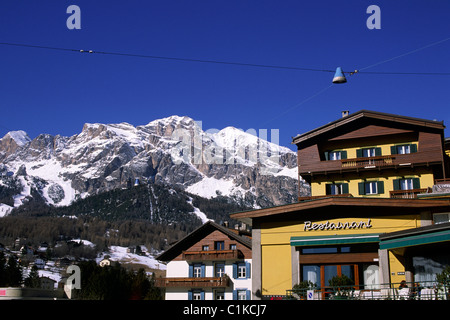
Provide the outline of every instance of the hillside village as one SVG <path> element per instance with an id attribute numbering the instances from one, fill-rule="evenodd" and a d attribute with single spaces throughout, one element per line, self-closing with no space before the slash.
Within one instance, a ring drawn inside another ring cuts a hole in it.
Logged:
<path id="1" fill-rule="evenodd" d="M 448 247 L 450 243 L 449 187 L 447 175 L 450 170 L 450 142 L 443 136 L 443 122 L 363 110 L 352 114 L 346 113 L 334 122 L 292 138 L 298 149 L 298 172 L 312 188 L 309 196 L 299 192 L 297 201 L 279 206 L 221 212 L 230 217 L 217 223 L 193 211 L 192 215 L 201 221 L 183 236 L 156 250 L 142 245 L 127 246 L 103 245 L 101 250 L 93 242 L 77 239 L 68 239 L 32 246 L 23 238 L 18 238 L 11 244 L 1 246 L 5 274 L 16 277 L 15 283 L 2 282 L 10 287 L 25 285 L 22 291 L 11 288 L 0 289 L 0 297 L 36 298 L 42 295 L 48 298 L 111 299 L 115 292 L 129 292 L 120 298 L 183 300 L 231 300 L 302 299 L 308 290 L 308 299 L 326 300 L 344 296 L 348 299 L 448 299 Z M 105 287 L 106 294 L 98 296 L 83 288 L 75 294 L 69 266 L 83 266 L 82 285 L 87 287 L 96 282 L 89 277 L 110 276 L 111 271 L 123 275 L 122 289 Z M 45 291 L 29 293 L 30 286 L 38 286 Z M 188 202 L 192 204 L 193 197 L 187 196 Z M 400 282 L 405 288 L 396 289 Z M 135 223 L 123 222 L 129 227 Z M 79 220 L 81 216 L 68 219 Z M 92 273 L 93 269 L 104 270 Z"/>

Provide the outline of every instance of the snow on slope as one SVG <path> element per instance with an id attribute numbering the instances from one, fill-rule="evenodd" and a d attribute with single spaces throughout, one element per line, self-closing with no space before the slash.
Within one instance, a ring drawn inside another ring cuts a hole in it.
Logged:
<path id="1" fill-rule="evenodd" d="M 116 261 L 122 264 L 130 263 L 144 265 L 152 269 L 166 270 L 166 265 L 162 264 L 155 259 L 152 255 L 139 255 L 127 252 L 127 248 L 119 246 L 110 246 L 110 251 L 106 253 L 102 253 L 96 260 L 97 264 L 103 259 L 104 259 L 106 255 L 110 256 L 110 261 Z"/>

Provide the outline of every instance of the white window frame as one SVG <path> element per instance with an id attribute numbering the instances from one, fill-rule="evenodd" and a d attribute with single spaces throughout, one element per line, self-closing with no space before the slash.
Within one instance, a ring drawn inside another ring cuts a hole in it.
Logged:
<path id="1" fill-rule="evenodd" d="M 375 148 L 366 148 L 362 149 L 363 158 L 364 157 L 374 157 L 375 155 Z"/>
<path id="2" fill-rule="evenodd" d="M 413 180 L 412 178 L 407 178 L 405 179 L 400 179 L 400 189 L 403 190 L 410 190 L 414 189 L 414 185 Z"/>
<path id="3" fill-rule="evenodd" d="M 201 292 L 199 291 L 193 291 L 192 294 L 192 299 L 195 300 L 201 300 Z"/>
<path id="4" fill-rule="evenodd" d="M 368 181 L 370 182 L 366 182 L 364 188 L 365 186 L 365 194 L 368 195 L 378 194 L 378 186 L 377 181 Z"/>
<path id="5" fill-rule="evenodd" d="M 410 145 L 400 145 L 396 146 L 397 150 L 397 154 L 409 154 L 411 153 L 411 149 Z"/>
<path id="6" fill-rule="evenodd" d="M 237 299 L 240 300 L 247 300 L 247 294 L 246 290 L 238 290 L 237 293 Z"/>
<path id="7" fill-rule="evenodd" d="M 329 160 L 341 160 L 341 152 L 339 151 L 332 151 L 334 152 L 329 152 Z"/>
<path id="8" fill-rule="evenodd" d="M 245 263 L 239 263 L 237 267 L 238 268 L 237 273 L 238 279 L 245 279 L 246 277 L 246 269 L 247 267 Z"/>
<path id="9" fill-rule="evenodd" d="M 202 269 L 201 265 L 194 265 L 193 268 L 193 277 L 196 278 L 200 278 L 202 274 Z"/>

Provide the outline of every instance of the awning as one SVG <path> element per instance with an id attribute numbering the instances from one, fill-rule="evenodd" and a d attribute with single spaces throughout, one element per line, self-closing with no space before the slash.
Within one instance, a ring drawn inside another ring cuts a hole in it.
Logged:
<path id="1" fill-rule="evenodd" d="M 322 236 L 317 236 L 295 237 L 291 237 L 290 242 L 290 246 L 311 246 L 332 245 L 347 244 L 370 243 L 379 243 L 379 234 L 359 234 L 357 235 L 344 235 Z"/>
<path id="2" fill-rule="evenodd" d="M 422 245 L 446 241 L 450 241 L 450 230 L 446 230 L 444 231 L 431 232 L 423 234 L 411 236 L 406 236 L 393 239 L 388 239 L 380 241 L 380 249 L 392 249 L 413 246 Z"/>

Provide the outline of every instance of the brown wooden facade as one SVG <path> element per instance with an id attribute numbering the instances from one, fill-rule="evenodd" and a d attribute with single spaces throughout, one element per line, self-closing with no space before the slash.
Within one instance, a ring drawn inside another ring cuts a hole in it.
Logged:
<path id="1" fill-rule="evenodd" d="M 417 175 L 432 174 L 435 179 L 446 179 L 448 172 L 448 157 L 445 152 L 444 139 L 444 126 L 442 122 L 395 115 L 365 110 L 360 111 L 298 136 L 293 139 L 293 143 L 297 145 L 298 151 L 298 174 L 309 183 L 339 180 L 350 180 L 391 176 Z M 360 154 L 355 157 L 355 149 L 371 148 L 380 145 L 384 146 L 383 153 L 365 157 Z M 387 147 L 410 143 L 414 140 L 414 152 L 406 154 L 398 154 Z M 344 150 L 345 154 L 342 158 L 334 161 L 327 159 L 327 153 L 332 150 Z M 403 195 L 399 192 L 393 192 L 391 197 L 409 197 L 412 193 L 413 196 L 426 191 L 427 186 L 423 185 L 415 189 L 421 189 L 407 195 Z M 346 150 L 353 150 L 348 155 Z M 315 196 L 319 194 L 311 194 Z"/>

